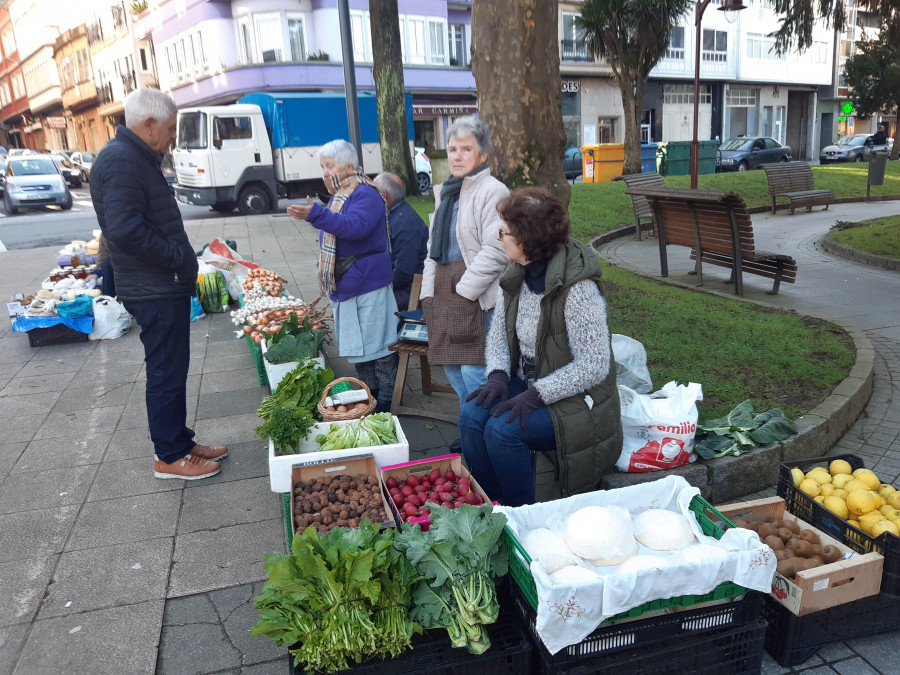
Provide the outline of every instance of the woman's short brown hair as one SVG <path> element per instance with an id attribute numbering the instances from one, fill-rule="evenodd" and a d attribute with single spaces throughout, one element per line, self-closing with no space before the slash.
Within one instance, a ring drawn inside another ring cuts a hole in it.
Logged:
<path id="1" fill-rule="evenodd" d="M 536 261 L 551 258 L 570 238 L 570 223 L 566 210 L 550 191 L 542 187 L 526 187 L 513 190 L 507 198 L 498 205 L 498 211 L 503 221 L 510 226 L 517 241 L 522 245 L 524 254 L 529 261 Z"/>

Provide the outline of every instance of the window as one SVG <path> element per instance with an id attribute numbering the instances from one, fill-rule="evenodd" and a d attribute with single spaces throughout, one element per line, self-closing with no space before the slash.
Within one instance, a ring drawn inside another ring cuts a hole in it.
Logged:
<path id="1" fill-rule="evenodd" d="M 214 122 L 215 127 L 216 140 L 227 141 L 232 140 L 247 139 L 252 137 L 251 117 L 247 116 L 240 116 L 238 117 L 216 117 Z"/>
<path id="2" fill-rule="evenodd" d="M 665 84 L 663 89 L 664 95 L 664 103 L 671 104 L 693 104 L 694 98 L 694 90 L 692 84 Z M 710 85 L 701 85 L 699 103 L 702 104 L 710 104 L 712 100 L 711 88 Z"/>
<path id="3" fill-rule="evenodd" d="M 673 27 L 669 44 L 664 56 L 665 59 L 684 60 L 684 27 L 680 26 Z"/>
<path id="4" fill-rule="evenodd" d="M 759 89 L 739 88 L 729 87 L 726 96 L 726 106 L 731 107 L 755 107 L 757 103 Z"/>
<path id="5" fill-rule="evenodd" d="M 175 48 L 173 44 L 169 46 L 165 47 L 166 57 L 169 71 L 170 83 L 173 84 L 177 82 L 177 68 L 175 58 Z"/>
<path id="6" fill-rule="evenodd" d="M 142 47 L 139 50 L 139 59 L 142 72 L 148 72 L 149 68 L 147 52 L 146 48 Z"/>
<path id="7" fill-rule="evenodd" d="M 785 107 L 781 106 L 776 108 L 775 135 L 775 139 L 784 144 L 784 125 L 783 125 L 785 114 Z"/>
<path id="8" fill-rule="evenodd" d="M 60 74 L 61 76 L 61 82 L 60 82 L 62 89 L 68 89 L 74 86 L 75 81 L 74 78 L 74 62 L 70 56 L 65 56 L 61 64 Z"/>
<path id="9" fill-rule="evenodd" d="M 185 75 L 185 57 L 184 44 L 183 40 L 179 40 L 175 45 L 176 67 L 176 73 L 178 81 L 184 80 Z"/>
<path id="10" fill-rule="evenodd" d="M 0 35 L 0 43 L 2 46 L 4 57 L 8 58 L 17 50 L 16 44 L 13 38 L 13 34 L 11 29 L 6 29 Z"/>
<path id="11" fill-rule="evenodd" d="M 449 24 L 449 56 L 450 65 L 463 66 L 469 65 L 469 61 L 465 43 L 465 27 L 461 24 Z"/>
<path id="12" fill-rule="evenodd" d="M 0 104 L 4 107 L 10 104 L 12 101 L 9 88 L 7 82 L 3 82 L 0 86 Z"/>
<path id="13" fill-rule="evenodd" d="M 425 65 L 426 61 L 425 32 L 425 19 L 422 17 L 406 17 L 406 48 L 404 56 L 404 63 Z"/>
<path id="14" fill-rule="evenodd" d="M 287 19 L 288 27 L 288 36 L 291 54 L 292 61 L 303 61 L 307 57 L 304 34 L 304 24 L 302 16 L 296 15 L 288 15 Z"/>
<path id="15" fill-rule="evenodd" d="M 429 19 L 427 23 L 428 31 L 428 42 L 427 59 L 429 64 L 436 65 L 446 65 L 445 47 L 446 41 L 446 30 L 444 21 L 441 19 Z"/>
<path id="16" fill-rule="evenodd" d="M 200 74 L 206 71 L 206 60 L 202 43 L 202 36 L 199 32 L 190 36 L 189 37 L 193 62 L 193 72 L 196 74 Z"/>
<path id="17" fill-rule="evenodd" d="M 776 60 L 785 61 L 785 54 L 778 55 L 775 49 L 775 42 L 773 38 L 760 34 L 748 33 L 747 38 L 747 45 L 746 56 L 751 59 Z"/>
<path id="18" fill-rule="evenodd" d="M 245 65 L 255 62 L 252 38 L 249 22 L 245 20 L 239 22 L 239 30 L 241 61 Z"/>
<path id="19" fill-rule="evenodd" d="M 598 121 L 598 143 L 614 143 L 617 139 L 617 134 L 618 118 L 600 118 Z"/>
<path id="20" fill-rule="evenodd" d="M 581 15 L 563 12 L 562 17 L 563 38 L 561 47 L 562 48 L 562 61 L 587 62 L 591 60 L 586 47 L 584 29 L 578 26 L 576 20 Z"/>
<path id="21" fill-rule="evenodd" d="M 91 79 L 90 62 L 87 49 L 81 49 L 76 54 L 76 82 L 79 83 L 87 81 Z"/>
<path id="22" fill-rule="evenodd" d="M 562 103 L 562 113 L 564 126 L 564 130 L 566 134 L 566 148 L 580 146 L 581 132 L 580 97 L 580 87 L 573 89 L 568 88 L 561 93 Z"/>
<path id="23" fill-rule="evenodd" d="M 283 56 L 282 27 L 279 15 L 265 15 L 255 17 L 256 31 L 256 37 L 260 47 L 262 63 L 278 63 L 284 60 Z"/>
<path id="24" fill-rule="evenodd" d="M 12 83 L 13 95 L 15 101 L 25 96 L 25 89 L 23 77 L 20 73 L 12 77 Z"/>
<path id="25" fill-rule="evenodd" d="M 373 61 L 370 38 L 370 18 L 368 12 L 357 12 L 351 11 L 351 29 L 355 61 L 370 63 Z M 403 37 L 403 22 L 401 17 L 400 29 L 401 31 L 401 44 Z"/>
<path id="26" fill-rule="evenodd" d="M 702 33 L 702 46 L 703 50 L 702 57 L 703 61 L 722 62 L 727 62 L 727 33 L 723 31 L 710 30 L 704 29 Z"/>

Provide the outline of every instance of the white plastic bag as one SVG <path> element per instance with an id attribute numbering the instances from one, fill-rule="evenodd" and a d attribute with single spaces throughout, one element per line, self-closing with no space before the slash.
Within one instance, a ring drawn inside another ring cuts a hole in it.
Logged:
<path id="1" fill-rule="evenodd" d="M 630 337 L 619 334 L 612 334 L 612 346 L 614 358 L 616 365 L 616 380 L 618 385 L 623 385 L 640 394 L 648 394 L 653 390 L 651 377 L 647 365 L 647 356 L 642 343 Z"/>
<path id="2" fill-rule="evenodd" d="M 101 295 L 93 299 L 92 304 L 94 318 L 93 329 L 89 336 L 89 340 L 115 339 L 120 337 L 131 328 L 132 324 L 131 316 L 121 303 L 112 297 Z"/>
<path id="3" fill-rule="evenodd" d="M 690 383 L 685 386 L 672 381 L 651 395 L 642 395 L 625 386 L 618 385 L 623 433 L 623 449 L 616 466 L 622 472 L 644 472 L 672 468 L 693 462 L 697 459 L 693 451 L 694 440 L 698 418 L 697 401 L 702 401 L 702 386 L 698 383 Z"/>
<path id="4" fill-rule="evenodd" d="M 249 270 L 259 268 L 259 265 L 251 261 L 243 259 L 235 250 L 230 248 L 221 238 L 216 238 L 205 248 L 200 257 L 200 260 L 211 265 L 217 269 L 230 271 L 235 275 L 242 279 L 246 279 Z"/>

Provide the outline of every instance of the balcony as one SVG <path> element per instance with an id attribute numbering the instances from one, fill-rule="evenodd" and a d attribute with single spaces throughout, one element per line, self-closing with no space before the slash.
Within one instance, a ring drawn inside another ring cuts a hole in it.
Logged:
<path id="1" fill-rule="evenodd" d="M 584 41 L 574 40 L 561 40 L 561 62 L 593 63 L 593 59 L 590 55 Z"/>
<path id="2" fill-rule="evenodd" d="M 97 89 L 97 95 L 98 105 L 101 106 L 108 105 L 114 102 L 115 100 L 111 83 L 101 84 Z"/>
<path id="3" fill-rule="evenodd" d="M 122 79 L 123 89 L 126 96 L 137 88 L 137 83 L 135 73 L 133 70 L 131 72 L 122 75 Z"/>
<path id="4" fill-rule="evenodd" d="M 102 26 L 99 20 L 87 26 L 86 31 L 89 47 L 103 42 L 103 37 Z"/>
<path id="5" fill-rule="evenodd" d="M 112 14 L 114 28 L 117 30 L 127 30 L 128 27 L 127 22 L 127 14 L 124 2 L 120 2 L 119 4 L 112 5 L 110 9 Z"/>

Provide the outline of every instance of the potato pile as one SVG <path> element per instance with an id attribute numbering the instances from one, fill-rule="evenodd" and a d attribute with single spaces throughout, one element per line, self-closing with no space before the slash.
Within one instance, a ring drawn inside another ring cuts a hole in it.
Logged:
<path id="1" fill-rule="evenodd" d="M 301 531 L 311 526 L 316 528 L 318 532 L 326 532 L 336 527 L 353 528 L 359 526 L 362 519 L 368 517 L 372 523 L 382 523 L 390 519 L 385 511 L 378 480 L 375 476 L 339 474 L 331 477 L 321 477 L 308 482 L 298 481 L 293 488 L 293 514 L 296 531 Z"/>
<path id="2" fill-rule="evenodd" d="M 811 529 L 802 529 L 796 521 L 770 517 L 764 522 L 750 522 L 739 518 L 733 520 L 736 526 L 755 531 L 762 542 L 769 546 L 773 551 L 777 560 L 777 572 L 788 579 L 794 579 L 797 573 L 839 560 L 842 556 L 841 550 L 831 545 L 822 546 L 818 534 Z"/>

